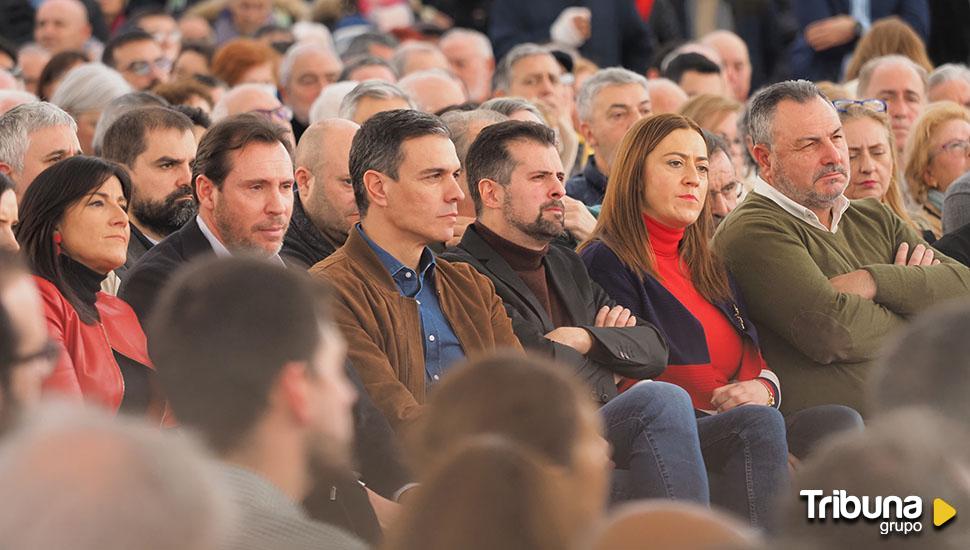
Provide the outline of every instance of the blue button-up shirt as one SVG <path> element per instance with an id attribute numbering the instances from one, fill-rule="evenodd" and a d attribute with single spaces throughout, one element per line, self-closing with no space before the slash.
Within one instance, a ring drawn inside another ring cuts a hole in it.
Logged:
<path id="1" fill-rule="evenodd" d="M 417 303 L 422 325 L 424 353 L 426 369 L 426 381 L 428 385 L 433 385 L 441 379 L 447 369 L 465 357 L 463 349 L 449 322 L 442 312 L 435 287 L 434 270 L 437 264 L 434 255 L 429 248 L 425 247 L 420 259 L 417 273 L 403 264 L 369 238 L 359 223 L 356 228 L 365 241 L 370 246 L 396 283 L 402 296 L 414 298 Z"/>

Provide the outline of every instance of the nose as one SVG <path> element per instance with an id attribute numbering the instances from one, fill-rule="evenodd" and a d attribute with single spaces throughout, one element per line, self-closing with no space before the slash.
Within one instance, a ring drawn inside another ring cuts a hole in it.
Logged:
<path id="1" fill-rule="evenodd" d="M 191 170 L 190 163 L 186 163 L 180 168 L 177 180 L 175 183 L 175 188 L 180 188 L 184 186 L 190 185 L 191 181 Z"/>
<path id="2" fill-rule="evenodd" d="M 841 166 L 843 165 L 843 157 L 841 148 L 830 139 L 826 139 L 822 144 L 822 156 L 820 160 L 823 165 L 829 165 L 833 164 Z"/>
<path id="3" fill-rule="evenodd" d="M 287 198 L 287 193 L 279 188 L 275 188 L 269 195 L 266 202 L 265 209 L 266 213 L 272 215 L 279 215 L 286 212 Z M 292 195 L 290 192 L 289 197 L 289 201 L 292 201 Z"/>
<path id="4" fill-rule="evenodd" d="M 550 197 L 556 200 L 560 199 L 566 194 L 564 182 L 556 176 L 554 176 L 551 178 L 554 182 L 550 190 Z"/>
<path id="5" fill-rule="evenodd" d="M 450 203 L 453 202 L 459 202 L 465 199 L 465 194 L 459 182 L 458 178 L 453 175 L 450 175 L 445 197 L 445 201 Z"/>
<path id="6" fill-rule="evenodd" d="M 701 181 L 701 173 L 697 166 L 688 162 L 686 165 L 685 174 L 683 180 L 685 184 L 691 187 L 696 187 L 700 185 Z"/>
<path id="7" fill-rule="evenodd" d="M 123 226 L 127 225 L 129 221 L 129 217 L 126 211 L 119 205 L 115 204 L 113 207 L 112 215 L 109 222 L 113 226 Z"/>
<path id="8" fill-rule="evenodd" d="M 875 164 L 871 155 L 867 152 L 862 152 L 857 158 L 857 167 L 860 173 L 864 174 L 868 174 L 874 171 Z"/>
<path id="9" fill-rule="evenodd" d="M 712 192 L 708 194 L 709 199 L 711 202 L 711 210 L 713 214 L 722 216 L 728 212 L 727 202 L 722 193 L 718 191 L 719 192 Z"/>

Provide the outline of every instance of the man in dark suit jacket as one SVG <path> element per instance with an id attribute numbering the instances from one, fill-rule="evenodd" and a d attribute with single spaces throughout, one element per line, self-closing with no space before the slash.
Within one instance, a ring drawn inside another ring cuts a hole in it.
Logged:
<path id="1" fill-rule="evenodd" d="M 630 472 L 629 479 L 616 485 L 620 498 L 676 497 L 705 502 L 708 498 L 707 483 L 696 434 L 696 422 L 690 403 L 679 386 L 653 381 L 636 383 L 618 395 L 617 380 L 625 380 L 624 385 L 658 376 L 667 365 L 667 346 L 655 326 L 638 322 L 625 307 L 616 305 L 599 286 L 591 281 L 580 258 L 571 250 L 550 244 L 564 229 L 564 172 L 556 150 L 554 132 L 544 125 L 511 120 L 486 127 L 470 147 L 465 168 L 478 219 L 466 230 L 457 248 L 446 254 L 445 259 L 467 262 L 493 282 L 513 321 L 513 329 L 523 346 L 554 358 L 572 367 L 591 389 L 605 419 L 607 439 L 613 444 L 616 467 Z M 674 461 L 680 466 L 660 473 L 657 465 Z"/>
<path id="2" fill-rule="evenodd" d="M 293 170 L 287 137 L 280 127 L 254 115 L 239 115 L 224 120 L 210 128 L 199 145 L 194 170 L 195 191 L 200 203 L 198 216 L 155 246 L 142 257 L 123 284 L 119 296 L 130 304 L 145 325 L 160 290 L 180 268 L 201 257 L 248 252 L 282 263 L 278 254 L 289 220 L 293 202 Z M 368 398 L 362 397 L 355 408 L 358 455 L 365 479 L 385 498 L 397 498 L 409 480 L 386 420 Z M 324 496 L 315 493 L 308 497 L 309 507 L 333 523 L 344 525 L 365 539 L 374 541 L 379 528 L 373 521 L 375 511 L 368 509 L 367 497 L 355 480 L 330 480 L 337 489 L 335 502 L 330 483 L 318 485 L 315 491 L 324 491 Z M 354 373 L 351 377 L 362 396 L 364 389 Z"/>

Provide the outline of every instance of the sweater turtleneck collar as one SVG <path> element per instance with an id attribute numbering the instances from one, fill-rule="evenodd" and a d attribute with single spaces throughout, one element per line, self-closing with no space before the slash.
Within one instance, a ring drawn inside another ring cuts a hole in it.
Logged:
<path id="1" fill-rule="evenodd" d="M 675 229 L 662 224 L 645 214 L 642 217 L 646 227 L 654 254 L 659 257 L 677 257 L 679 254 L 679 246 L 686 229 Z"/>
<path id="2" fill-rule="evenodd" d="M 96 272 L 81 263 L 74 260 L 65 254 L 61 254 L 59 258 L 65 281 L 75 293 L 81 301 L 93 307 L 97 299 L 97 294 L 101 289 L 102 282 L 106 279 L 107 275 Z"/>
<path id="3" fill-rule="evenodd" d="M 548 244 L 542 249 L 538 251 L 529 249 L 516 244 L 492 231 L 479 221 L 475 220 L 474 227 L 482 238 L 503 257 L 513 270 L 520 271 L 532 271 L 538 269 L 549 248 Z"/>

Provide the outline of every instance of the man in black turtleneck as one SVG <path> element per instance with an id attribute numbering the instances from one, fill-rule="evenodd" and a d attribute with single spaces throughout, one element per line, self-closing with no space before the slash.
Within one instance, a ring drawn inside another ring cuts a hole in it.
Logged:
<path id="1" fill-rule="evenodd" d="M 442 256 L 447 260 L 467 262 L 492 281 L 513 322 L 513 330 L 524 347 L 554 357 L 558 362 L 573 367 L 599 402 L 618 469 L 629 473 L 614 480 L 614 498 L 674 498 L 706 502 L 709 496 L 692 407 L 684 390 L 664 382 L 637 383 L 621 394 L 616 387 L 621 377 L 640 381 L 658 376 L 666 368 L 667 346 L 656 328 L 633 317 L 628 309 L 617 305 L 589 276 L 580 258 L 571 250 L 551 243 L 564 231 L 565 206 L 564 171 L 556 149 L 554 131 L 540 124 L 508 120 L 484 128 L 468 150 L 465 168 L 478 219 L 466 229 L 458 246 Z M 665 469 L 660 465 L 677 463 L 677 468 Z"/>
<path id="2" fill-rule="evenodd" d="M 352 141 L 359 127 L 355 122 L 339 119 L 330 119 L 314 124 L 306 130 L 300 140 L 295 157 L 298 194 L 295 198 L 291 223 L 284 240 L 280 255 L 289 266 L 307 269 L 327 257 L 344 244 L 350 228 L 360 220 L 350 179 L 349 166 L 349 154 Z"/>

